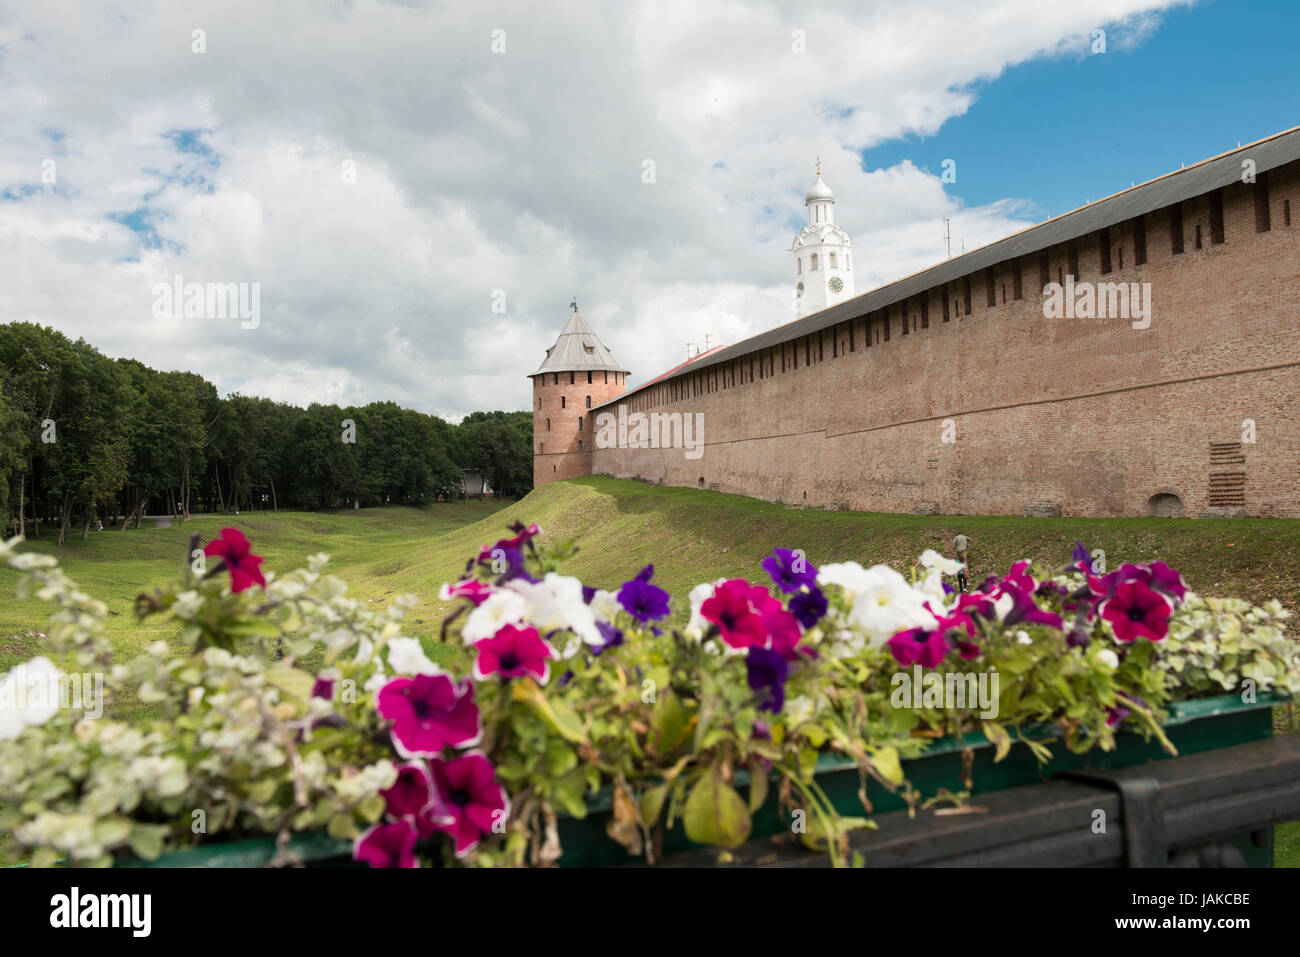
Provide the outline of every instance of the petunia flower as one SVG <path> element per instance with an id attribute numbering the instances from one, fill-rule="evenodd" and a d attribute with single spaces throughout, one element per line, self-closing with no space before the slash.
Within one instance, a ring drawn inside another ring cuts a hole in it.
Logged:
<path id="1" fill-rule="evenodd" d="M 507 794 L 495 778 L 495 769 L 489 760 L 480 753 L 471 752 L 449 760 L 437 758 L 429 763 L 435 791 L 435 806 L 440 817 L 434 828 L 452 834 L 457 858 L 471 852 L 487 834 L 503 832 L 510 806 Z"/>
<path id="2" fill-rule="evenodd" d="M 440 587 L 439 598 L 444 601 L 460 598 L 468 599 L 475 607 L 479 606 L 491 596 L 493 589 L 489 583 L 476 579 L 463 579 L 454 583 L 445 583 Z"/>
<path id="3" fill-rule="evenodd" d="M 353 855 L 354 860 L 365 861 L 373 868 L 387 868 L 392 867 L 411 868 L 419 866 L 414 852 L 417 836 L 416 825 L 408 820 L 399 820 L 394 822 L 377 824 L 358 837 L 354 844 Z"/>
<path id="4" fill-rule="evenodd" d="M 802 591 L 790 599 L 788 608 L 804 629 L 812 628 L 826 614 L 828 607 L 828 602 L 822 590 L 814 585 L 810 590 Z"/>
<path id="5" fill-rule="evenodd" d="M 597 621 L 596 626 L 604 641 L 601 645 L 592 646 L 592 655 L 598 655 L 605 650 L 622 645 L 624 641 L 624 633 L 613 624 L 603 621 Z"/>
<path id="6" fill-rule="evenodd" d="M 1110 623 L 1119 642 L 1131 642 L 1139 637 L 1158 642 L 1167 636 L 1169 618 L 1172 610 L 1168 598 L 1139 581 L 1130 581 L 1117 586 L 1114 595 L 1104 600 L 1099 609 L 1102 618 Z"/>
<path id="7" fill-rule="evenodd" d="M 259 567 L 264 558 L 252 554 L 250 541 L 236 528 L 226 528 L 221 530 L 219 537 L 207 543 L 204 547 L 204 555 L 221 559 L 231 575 L 231 590 L 237 594 L 255 584 L 265 588 L 265 579 Z"/>
<path id="8" fill-rule="evenodd" d="M 700 614 L 703 619 L 717 625 L 722 640 L 733 649 L 761 647 L 767 643 L 768 631 L 762 616 L 755 610 L 750 601 L 750 584 L 742 579 L 733 579 L 724 582 L 715 588 L 713 596 L 704 601 L 700 608 Z"/>
<path id="9" fill-rule="evenodd" d="M 897 663 L 906 667 L 915 664 L 919 664 L 925 667 L 936 667 L 949 652 L 948 640 L 938 631 L 918 627 L 900 632 L 888 640 L 887 645 Z"/>
<path id="10" fill-rule="evenodd" d="M 774 549 L 773 553 L 762 561 L 761 566 L 768 574 L 776 586 L 783 592 L 789 594 L 795 593 L 805 586 L 812 588 L 816 583 L 818 570 L 807 561 L 802 552 L 778 547 Z"/>
<path id="11" fill-rule="evenodd" d="M 433 788 L 432 779 L 425 765 L 419 762 L 414 762 L 397 767 L 398 776 L 393 786 L 379 793 L 385 798 L 387 814 L 397 818 L 418 816 L 429 809 L 433 801 Z"/>
<path id="12" fill-rule="evenodd" d="M 788 672 L 788 664 L 784 655 L 778 651 L 752 647 L 746 653 L 746 664 L 748 684 L 760 697 L 760 710 L 766 710 L 775 714 L 780 712 L 784 705 L 784 687 Z"/>
<path id="13" fill-rule="evenodd" d="M 646 565 L 636 577 L 624 583 L 618 593 L 618 601 L 632 617 L 643 624 L 664 618 L 669 614 L 669 597 L 668 592 L 650 583 L 653 576 L 653 565 Z"/>
<path id="14" fill-rule="evenodd" d="M 559 657 L 557 652 L 540 637 L 536 628 L 505 625 L 492 637 L 476 642 L 477 655 L 474 666 L 475 677 L 480 681 L 495 673 L 507 678 L 531 676 L 540 684 L 546 684 L 550 673 L 550 659 Z"/>
<path id="15" fill-rule="evenodd" d="M 392 735 L 394 746 L 403 757 L 435 756 L 448 746 L 461 748 L 476 745 L 483 735 L 480 714 L 474 700 L 473 685 L 468 681 L 457 684 L 447 674 L 396 677 L 388 682 L 377 693 L 377 710 L 382 717 L 393 722 Z"/>

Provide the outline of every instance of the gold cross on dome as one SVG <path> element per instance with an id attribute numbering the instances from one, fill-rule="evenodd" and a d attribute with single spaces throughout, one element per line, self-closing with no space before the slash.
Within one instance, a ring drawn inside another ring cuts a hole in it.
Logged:
<path id="1" fill-rule="evenodd" d="M 816 167 L 817 175 L 820 176 L 820 172 L 821 162 L 820 157 L 817 157 L 816 162 Z"/>

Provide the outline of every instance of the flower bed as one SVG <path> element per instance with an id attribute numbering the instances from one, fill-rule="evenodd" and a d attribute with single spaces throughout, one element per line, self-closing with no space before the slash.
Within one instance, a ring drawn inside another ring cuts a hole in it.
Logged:
<path id="1" fill-rule="evenodd" d="M 907 578 L 884 566 L 811 565 L 801 553 L 778 548 L 762 565 L 769 584 L 732 579 L 693 588 L 685 627 L 667 629 L 671 603 L 649 567 L 614 591 L 592 588 L 558 571 L 573 545 L 541 549 L 538 528 L 515 526 L 512 535 L 482 550 L 440 595 L 458 605 L 437 636 L 450 650 L 440 668 L 403 629 L 409 598 L 374 612 L 350 597 L 319 556 L 286 575 L 265 574 L 243 535 L 231 529 L 199 551 L 177 584 L 139 597 L 137 614 L 171 616 L 183 651 L 160 642 L 131 662 L 113 663 L 102 629 L 105 606 L 80 593 L 49 558 L 3 545 L 0 558 L 23 573 L 18 588 L 56 604 L 51 646 L 75 654 L 79 669 L 105 671 L 109 691 L 131 688 L 160 715 L 132 724 L 29 701 L 0 722 L 0 830 L 29 851 L 33 863 L 109 864 L 225 844 L 225 854 L 262 863 L 270 852 L 251 838 L 275 836 L 278 860 L 318 857 L 350 840 L 354 859 L 374 866 L 598 863 L 634 855 L 653 861 L 685 840 L 727 849 L 787 823 L 809 844 L 843 864 L 849 831 L 870 826 L 869 813 L 938 801 L 957 803 L 981 788 L 962 761 L 1005 769 L 1040 762 L 1176 751 L 1170 705 L 1223 694 L 1260 705 L 1300 688 L 1282 607 L 1196 597 L 1163 562 L 1096 570 L 1081 547 L 1067 566 L 1047 569 L 1022 561 L 970 594 L 955 594 L 945 580 L 958 566 L 927 551 Z M 0 694 L 54 668 L 39 658 L 0 686 Z M 946 763 L 944 783 L 923 769 Z"/>

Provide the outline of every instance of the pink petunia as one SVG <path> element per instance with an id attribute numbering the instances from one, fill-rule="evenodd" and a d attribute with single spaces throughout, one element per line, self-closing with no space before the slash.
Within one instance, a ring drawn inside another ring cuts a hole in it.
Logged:
<path id="1" fill-rule="evenodd" d="M 537 629 L 532 627 L 521 628 L 508 624 L 501 627 L 493 637 L 476 641 L 475 646 L 478 653 L 475 661 L 474 672 L 476 678 L 482 680 L 493 674 L 499 674 L 507 678 L 531 676 L 540 684 L 545 684 L 549 678 L 551 658 L 559 657 L 556 651 L 539 636 Z"/>
<path id="2" fill-rule="evenodd" d="M 417 832 L 414 823 L 408 820 L 399 820 L 391 823 L 380 823 L 363 833 L 354 843 L 353 856 L 355 860 L 364 861 L 374 868 L 387 868 L 391 867 L 412 868 L 419 866 L 414 851 L 417 838 Z"/>
<path id="3" fill-rule="evenodd" d="M 509 797 L 495 778 L 495 769 L 489 760 L 480 753 L 472 752 L 449 760 L 435 759 L 429 763 L 435 789 L 435 805 L 440 819 L 434 823 L 434 828 L 452 834 L 457 857 L 461 857 L 473 850 L 484 836 L 491 833 L 503 833 L 510 809 Z"/>
<path id="4" fill-rule="evenodd" d="M 1162 640 L 1168 635 L 1168 622 L 1172 610 L 1168 599 L 1161 594 L 1140 581 L 1130 581 L 1118 585 L 1112 596 L 1104 600 L 1100 606 L 1101 617 L 1110 623 L 1117 640 L 1128 643 L 1142 637 L 1155 642 Z"/>
<path id="5" fill-rule="evenodd" d="M 480 713 L 474 701 L 473 687 L 470 682 L 455 683 L 446 674 L 405 676 L 394 678 L 382 687 L 377 696 L 377 708 L 381 716 L 393 722 L 392 735 L 394 745 L 403 758 L 436 756 L 445 747 L 469 747 L 478 743 L 482 734 Z"/>
<path id="6" fill-rule="evenodd" d="M 255 584 L 265 588 L 265 579 L 259 567 L 264 558 L 252 554 L 250 541 L 236 528 L 226 528 L 221 530 L 219 537 L 207 543 L 204 548 L 204 555 L 221 559 L 230 573 L 232 592 L 238 593 Z"/>

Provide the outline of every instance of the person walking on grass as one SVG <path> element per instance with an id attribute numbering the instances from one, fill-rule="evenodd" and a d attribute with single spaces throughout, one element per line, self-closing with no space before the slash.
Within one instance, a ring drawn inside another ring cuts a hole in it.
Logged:
<path id="1" fill-rule="evenodd" d="M 967 593 L 967 550 L 970 538 L 959 532 L 955 537 L 953 542 L 957 560 L 963 564 L 958 573 L 958 585 L 961 593 Z"/>

